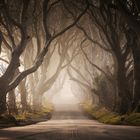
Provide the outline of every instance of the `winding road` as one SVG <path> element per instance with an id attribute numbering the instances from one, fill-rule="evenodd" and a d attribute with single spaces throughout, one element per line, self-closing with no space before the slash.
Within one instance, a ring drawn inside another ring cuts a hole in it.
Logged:
<path id="1" fill-rule="evenodd" d="M 107 125 L 97 122 L 98 121 L 88 119 L 87 117 L 83 115 L 82 111 L 76 106 L 68 105 L 64 105 L 63 109 L 59 109 L 62 107 L 56 108 L 56 109 L 51 120 L 31 125 L 19 127 L 15 127 L 0 129 L 0 140 L 139 140 L 140 138 L 140 127 L 131 126 Z"/>

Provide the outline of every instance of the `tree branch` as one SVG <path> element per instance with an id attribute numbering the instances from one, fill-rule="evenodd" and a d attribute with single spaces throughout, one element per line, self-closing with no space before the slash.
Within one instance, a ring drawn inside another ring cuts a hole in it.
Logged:
<path id="1" fill-rule="evenodd" d="M 43 50 L 42 50 L 40 54 L 36 60 L 33 66 L 27 70 L 24 71 L 15 78 L 9 85 L 7 89 L 7 91 L 9 91 L 15 88 L 19 83 L 20 82 L 28 75 L 36 71 L 42 63 L 45 55 L 47 54 L 48 48 L 52 42 L 54 40 L 59 36 L 63 34 L 68 30 L 74 26 L 76 25 L 76 24 L 86 12 L 89 6 L 90 5 L 87 5 L 83 12 L 81 12 L 75 21 L 71 24 L 55 35 L 53 36 L 48 40 L 48 36 L 46 36 L 46 45 Z M 46 27 L 46 23 L 44 23 L 45 29 L 45 31 L 47 31 Z M 46 2 L 45 4 L 47 4 Z M 45 10 L 44 11 L 45 13 Z"/>

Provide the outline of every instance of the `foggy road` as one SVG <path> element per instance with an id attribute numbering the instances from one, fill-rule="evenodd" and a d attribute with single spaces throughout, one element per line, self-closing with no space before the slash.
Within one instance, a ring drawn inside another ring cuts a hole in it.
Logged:
<path id="1" fill-rule="evenodd" d="M 53 114 L 53 116 L 51 120 L 31 125 L 20 127 L 14 127 L 2 129 L 0 129 L 0 140 L 126 140 L 138 140 L 140 137 L 140 127 L 128 126 L 122 126 L 106 125 L 98 122 L 94 120 L 90 120 L 85 116 L 83 115 L 82 111 L 80 111 L 78 107 L 74 106 L 68 107 L 68 105 L 65 105 L 65 109 L 56 108 L 56 110 Z"/>

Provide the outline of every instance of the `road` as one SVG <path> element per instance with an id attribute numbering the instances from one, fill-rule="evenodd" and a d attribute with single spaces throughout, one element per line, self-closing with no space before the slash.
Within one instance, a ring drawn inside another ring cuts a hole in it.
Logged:
<path id="1" fill-rule="evenodd" d="M 79 108 L 74 106 L 69 109 L 67 105 L 65 105 L 65 109 L 56 109 L 51 120 L 31 125 L 20 127 L 14 127 L 2 129 L 0 131 L 0 140 L 139 140 L 140 138 L 140 127 L 128 126 L 111 125 L 107 125 L 97 122 L 98 121 L 88 119 L 79 109 Z"/>

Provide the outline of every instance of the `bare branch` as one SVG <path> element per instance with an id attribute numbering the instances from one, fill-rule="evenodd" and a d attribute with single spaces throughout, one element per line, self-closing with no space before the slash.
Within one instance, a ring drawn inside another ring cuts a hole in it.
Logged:
<path id="1" fill-rule="evenodd" d="M 90 64 L 98 70 L 105 75 L 108 80 L 112 83 L 112 79 L 109 75 L 108 77 L 108 74 L 95 64 L 91 61 L 86 53 L 83 49 L 82 47 L 83 43 L 87 40 L 85 38 L 81 43 L 81 45 L 80 46 L 83 53 L 85 57 L 89 63 Z"/>
<path id="2" fill-rule="evenodd" d="M 76 25 L 76 24 L 86 12 L 89 6 L 88 3 L 86 7 L 81 13 L 80 13 L 76 20 L 72 21 L 74 22 L 72 23 L 61 31 L 55 35 L 51 37 L 48 38 L 48 34 L 46 34 L 46 45 L 43 50 L 42 50 L 40 54 L 36 60 L 33 66 L 27 70 L 23 71 L 20 75 L 18 75 L 12 83 L 11 82 L 8 88 L 7 91 L 9 91 L 16 87 L 20 81 L 21 81 L 28 75 L 36 71 L 42 63 L 44 58 L 44 57 L 48 51 L 48 48 L 52 42 L 54 40 L 59 36 L 66 32 L 67 31 L 71 28 Z M 47 20 L 44 19 L 45 32 L 48 32 L 48 29 L 47 29 L 45 21 Z M 45 4 L 44 9 L 44 12 L 46 12 L 46 10 L 45 6 L 47 6 L 47 4 L 44 0 Z M 45 16 L 44 17 L 45 19 Z"/>

